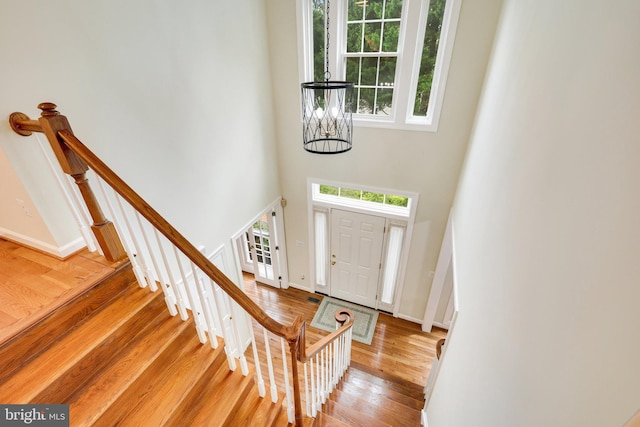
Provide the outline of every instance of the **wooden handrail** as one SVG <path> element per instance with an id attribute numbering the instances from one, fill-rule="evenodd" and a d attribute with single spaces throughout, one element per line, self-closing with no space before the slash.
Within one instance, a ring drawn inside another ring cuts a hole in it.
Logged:
<path id="1" fill-rule="evenodd" d="M 353 313 L 347 309 L 338 310 L 335 315 L 336 321 L 340 323 L 341 327 L 332 332 L 307 348 L 303 347 L 300 350 L 298 358 L 299 361 L 305 363 L 327 346 L 338 338 L 353 325 L 354 319 Z M 301 340 L 301 342 L 305 342 L 304 335 Z M 305 329 L 302 329 L 303 336 Z"/>
<path id="2" fill-rule="evenodd" d="M 32 120 L 23 113 L 12 113 L 9 120 L 12 129 L 20 135 L 27 136 L 34 132 L 41 132 L 46 135 L 64 172 L 73 177 L 78 185 L 94 221 L 93 228 L 99 243 L 108 259 L 112 258 L 116 260 L 123 256 L 124 250 L 112 224 L 103 216 L 99 206 L 85 178 L 85 173 L 89 167 L 174 245 L 205 274 L 217 284 L 237 303 L 264 328 L 274 334 L 287 340 L 290 350 L 293 385 L 296 426 L 302 426 L 303 422 L 297 361 L 304 363 L 342 335 L 353 325 L 354 315 L 349 309 L 336 312 L 335 318 L 342 326 L 311 346 L 307 350 L 305 337 L 306 325 L 303 316 L 297 316 L 290 326 L 281 324 L 272 318 L 239 288 L 207 258 L 99 158 L 78 139 L 73 134 L 65 116 L 60 115 L 55 109 L 56 105 L 52 103 L 42 103 L 38 106 L 42 111 L 42 117 L 38 120 Z"/>
<path id="3" fill-rule="evenodd" d="M 217 284 L 266 329 L 276 335 L 284 338 L 288 341 L 297 340 L 300 332 L 289 326 L 283 325 L 273 319 L 252 300 L 180 233 L 101 160 L 68 130 L 63 130 L 58 133 L 65 144 L 89 166 L 99 176 L 173 244 L 177 247 L 199 268 Z"/>

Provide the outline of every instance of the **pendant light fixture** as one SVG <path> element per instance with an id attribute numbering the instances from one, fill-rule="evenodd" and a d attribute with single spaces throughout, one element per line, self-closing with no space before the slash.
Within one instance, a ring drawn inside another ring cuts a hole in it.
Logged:
<path id="1" fill-rule="evenodd" d="M 330 1 L 326 0 L 325 13 L 326 21 L 325 44 L 325 81 L 306 82 L 301 84 L 302 100 L 303 131 L 303 146 L 306 151 L 321 154 L 335 154 L 349 151 L 352 147 L 353 126 L 352 121 L 352 111 L 354 103 L 354 83 L 345 81 L 330 81 L 331 75 L 329 71 L 329 23 Z"/>

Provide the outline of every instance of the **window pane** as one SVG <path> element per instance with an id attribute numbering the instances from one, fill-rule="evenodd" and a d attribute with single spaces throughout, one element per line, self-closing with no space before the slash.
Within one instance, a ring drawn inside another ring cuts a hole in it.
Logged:
<path id="1" fill-rule="evenodd" d="M 346 63 L 346 80 L 352 82 L 357 83 L 359 80 L 359 76 L 360 58 L 347 58 Z"/>
<path id="2" fill-rule="evenodd" d="M 382 19 L 383 4 L 383 0 L 366 0 L 365 5 L 366 3 L 366 20 L 375 20 Z"/>
<path id="3" fill-rule="evenodd" d="M 364 24 L 358 23 L 353 24 L 348 24 L 347 33 L 347 52 L 362 52 L 362 25 Z"/>
<path id="4" fill-rule="evenodd" d="M 313 1 L 313 55 L 314 77 L 314 81 L 321 81 L 325 80 L 325 20 L 324 1 Z"/>
<path id="5" fill-rule="evenodd" d="M 384 199 L 384 194 L 363 191 L 362 194 L 362 200 L 367 201 L 378 203 L 383 203 Z"/>
<path id="6" fill-rule="evenodd" d="M 364 8 L 365 0 L 348 0 L 348 21 L 361 20 L 363 19 Z"/>
<path id="7" fill-rule="evenodd" d="M 336 195 L 336 197 L 339 193 L 339 188 L 334 186 L 324 185 L 320 184 L 320 193 L 323 194 Z"/>
<path id="8" fill-rule="evenodd" d="M 315 250 L 315 268 L 316 284 L 323 286 L 326 286 L 327 282 L 326 277 L 327 255 L 327 240 L 328 242 L 327 233 L 327 214 L 324 212 L 314 212 Z"/>
<path id="9" fill-rule="evenodd" d="M 387 0 L 385 7 L 385 19 L 397 19 L 401 18 L 402 0 Z"/>
<path id="10" fill-rule="evenodd" d="M 385 22 L 384 28 L 384 32 L 383 45 L 382 51 L 387 52 L 397 52 L 398 48 L 398 44 L 400 27 L 400 22 Z"/>
<path id="11" fill-rule="evenodd" d="M 387 251 L 385 259 L 385 268 L 383 276 L 381 303 L 391 304 L 393 303 L 395 291 L 398 271 L 400 263 L 400 258 L 404 233 L 404 228 L 398 226 L 392 225 L 389 231 L 390 232 Z"/>
<path id="12" fill-rule="evenodd" d="M 386 195 L 385 200 L 385 204 L 407 207 L 408 205 L 408 200 L 410 200 L 406 197 L 393 195 Z"/>
<path id="13" fill-rule="evenodd" d="M 378 81 L 378 86 L 394 86 L 394 82 L 396 66 L 397 58 L 395 57 L 385 57 L 380 59 L 380 67 Z"/>
<path id="14" fill-rule="evenodd" d="M 430 0 L 429 9 L 422 53 L 421 62 L 415 101 L 414 106 L 414 116 L 426 116 L 429 105 L 429 101 L 437 52 L 442 24 L 446 0 Z"/>
<path id="15" fill-rule="evenodd" d="M 361 194 L 361 190 L 344 188 L 340 188 L 340 196 L 343 197 L 347 198 L 358 199 L 359 201 Z"/>
<path id="16" fill-rule="evenodd" d="M 359 92 L 359 100 L 357 113 L 364 114 L 373 114 L 373 109 L 375 97 L 375 89 L 361 88 Z"/>
<path id="17" fill-rule="evenodd" d="M 380 115 L 390 115 L 391 111 L 393 96 L 393 88 L 384 89 L 378 89 L 377 94 L 376 105 L 376 109 L 375 114 Z"/>
<path id="18" fill-rule="evenodd" d="M 360 84 L 364 86 L 374 86 L 376 85 L 378 66 L 378 58 L 362 58 L 361 79 Z"/>
<path id="19" fill-rule="evenodd" d="M 377 22 L 375 23 L 366 23 L 364 26 L 364 41 L 363 52 L 380 52 L 381 30 L 381 23 Z"/>

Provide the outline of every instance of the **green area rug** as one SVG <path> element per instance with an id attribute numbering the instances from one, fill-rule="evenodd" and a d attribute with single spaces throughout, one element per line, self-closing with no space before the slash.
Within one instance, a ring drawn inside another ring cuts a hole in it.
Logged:
<path id="1" fill-rule="evenodd" d="M 379 313 L 374 310 L 350 303 L 328 297 L 324 297 L 312 321 L 310 326 L 330 332 L 334 331 L 336 328 L 335 314 L 338 309 L 344 308 L 349 309 L 354 315 L 354 323 L 352 333 L 352 338 L 357 341 L 365 344 L 370 345 L 372 341 Z"/>

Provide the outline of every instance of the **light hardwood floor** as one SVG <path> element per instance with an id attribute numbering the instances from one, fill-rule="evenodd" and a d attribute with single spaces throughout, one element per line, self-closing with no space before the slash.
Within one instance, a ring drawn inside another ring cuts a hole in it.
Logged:
<path id="1" fill-rule="evenodd" d="M 436 344 L 439 339 L 446 337 L 446 330 L 435 328 L 432 333 L 423 333 L 419 324 L 397 318 L 385 313 L 380 313 L 371 346 L 354 341 L 352 347 L 352 364 L 382 378 L 390 378 L 404 382 L 421 386 L 425 386 L 435 355 Z M 302 315 L 307 323 L 307 345 L 313 344 L 328 333 L 309 326 L 319 304 L 308 300 L 308 296 L 322 300 L 323 296 L 291 288 L 284 290 L 256 283 L 252 275 L 244 274 L 245 291 L 273 318 L 285 324 L 290 324 L 297 315 Z"/>
<path id="2" fill-rule="evenodd" d="M 51 256 L 0 238 L 0 344 L 8 340 L 18 332 L 28 327 L 60 306 L 80 294 L 86 289 L 115 270 L 118 264 L 109 262 L 97 253 L 91 253 L 85 249 L 63 260 Z"/>
<path id="3" fill-rule="evenodd" d="M 106 276 L 117 268 L 118 264 L 109 262 L 99 255 L 85 250 L 66 259 L 61 260 L 0 238 L 0 343 L 5 342 L 19 331 L 29 326 L 61 305 L 77 296 L 94 283 Z M 446 336 L 446 331 L 436 328 L 430 335 L 421 331 L 420 325 L 380 313 L 373 340 L 371 345 L 353 342 L 351 363 L 382 378 L 388 378 L 422 386 L 426 383 L 435 354 L 436 342 Z M 319 304 L 311 301 L 307 297 L 323 298 L 321 294 L 312 294 L 292 288 L 286 290 L 278 289 L 256 283 L 252 275 L 244 275 L 245 290 L 270 316 L 285 324 L 290 324 L 297 315 L 302 315 L 307 322 L 307 345 L 314 343 L 328 333 L 309 326 Z"/>

